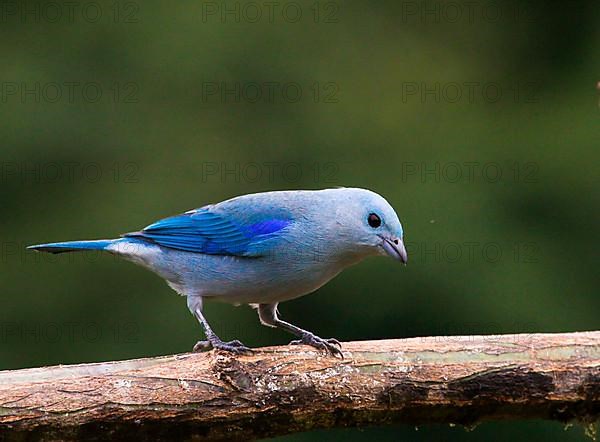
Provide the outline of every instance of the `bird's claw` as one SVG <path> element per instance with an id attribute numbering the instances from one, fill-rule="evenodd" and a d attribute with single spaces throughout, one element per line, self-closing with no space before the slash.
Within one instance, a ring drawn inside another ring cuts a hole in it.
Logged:
<path id="1" fill-rule="evenodd" d="M 338 340 L 334 338 L 330 338 L 324 339 L 317 336 L 311 333 L 307 333 L 302 335 L 302 339 L 291 341 L 289 345 L 299 345 L 303 344 L 311 346 L 325 351 L 329 354 L 333 356 L 338 356 L 343 359 L 343 354 L 341 350 L 341 344 Z"/>
<path id="2" fill-rule="evenodd" d="M 334 338 L 326 338 L 328 339 L 324 339 L 331 344 L 332 344 L 336 346 L 340 349 L 342 348 L 342 344 L 336 339 Z"/>
<path id="3" fill-rule="evenodd" d="M 228 341 L 230 342 L 225 342 L 218 340 L 213 340 L 211 341 L 198 341 L 194 346 L 192 351 L 197 352 L 207 351 L 212 349 L 216 349 L 230 352 L 238 354 L 250 354 L 254 351 L 238 340 Z"/>

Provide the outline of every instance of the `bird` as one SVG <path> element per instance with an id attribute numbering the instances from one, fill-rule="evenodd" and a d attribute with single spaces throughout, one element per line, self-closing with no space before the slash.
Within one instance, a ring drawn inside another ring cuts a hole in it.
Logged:
<path id="1" fill-rule="evenodd" d="M 242 195 L 159 220 L 138 231 L 123 234 L 114 239 L 72 241 L 32 245 L 28 249 L 56 254 L 67 252 L 101 250 L 118 256 L 147 268 L 161 276 L 173 290 L 186 297 L 188 309 L 200 324 L 206 338 L 197 342 L 192 351 L 216 349 L 239 354 L 248 354 L 254 351 L 238 340 L 225 342 L 213 331 L 203 312 L 204 301 L 219 301 L 235 305 L 247 304 L 256 309 L 262 325 L 284 330 L 297 337 L 289 344 L 305 344 L 331 355 L 343 358 L 341 342 L 334 338 L 326 339 L 281 319 L 278 308 L 279 303 L 297 298 L 316 291 L 346 268 L 370 256 L 384 255 L 406 264 L 408 259 L 402 225 L 394 209 L 381 195 L 367 189 L 342 187 L 316 190 L 281 190 Z"/>

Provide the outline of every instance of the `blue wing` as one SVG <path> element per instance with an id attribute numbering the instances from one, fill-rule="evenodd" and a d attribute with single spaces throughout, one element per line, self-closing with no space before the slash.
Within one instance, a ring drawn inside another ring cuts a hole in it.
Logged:
<path id="1" fill-rule="evenodd" d="M 292 220 L 281 218 L 269 218 L 251 223 L 241 221 L 220 213 L 216 213 L 209 206 L 158 221 L 137 232 L 128 233 L 122 236 L 143 239 L 171 249 L 205 254 L 256 257 L 263 255 L 268 247 L 273 242 L 268 240 L 275 238 L 282 230 L 290 224 Z"/>

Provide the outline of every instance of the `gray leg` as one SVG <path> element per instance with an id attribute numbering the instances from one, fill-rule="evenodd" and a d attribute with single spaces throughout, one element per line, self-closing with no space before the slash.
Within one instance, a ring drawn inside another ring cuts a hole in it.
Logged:
<path id="1" fill-rule="evenodd" d="M 213 331 L 202 313 L 202 297 L 198 296 L 187 296 L 187 304 L 190 311 L 197 319 L 200 323 L 203 329 L 207 339 L 206 341 L 198 341 L 193 348 L 194 352 L 210 350 L 212 348 L 238 353 L 251 353 L 252 350 L 239 341 L 235 340 L 228 342 L 223 342 Z"/>
<path id="2" fill-rule="evenodd" d="M 341 351 L 341 345 L 339 341 L 333 338 L 325 339 L 319 337 L 308 331 L 282 320 L 278 316 L 277 303 L 274 304 L 260 304 L 258 308 L 259 319 L 263 325 L 282 329 L 300 338 L 299 340 L 294 340 L 289 344 L 306 344 L 325 351 L 334 356 L 344 357 Z"/>

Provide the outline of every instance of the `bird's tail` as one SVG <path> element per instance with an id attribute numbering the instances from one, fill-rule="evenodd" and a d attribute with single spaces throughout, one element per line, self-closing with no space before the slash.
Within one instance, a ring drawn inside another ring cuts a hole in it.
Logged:
<path id="1" fill-rule="evenodd" d="M 108 239 L 106 240 L 97 240 L 75 241 L 52 243 L 28 246 L 27 249 L 56 254 L 60 253 L 77 251 L 98 250 L 107 250 L 108 247 L 121 239 Z"/>

